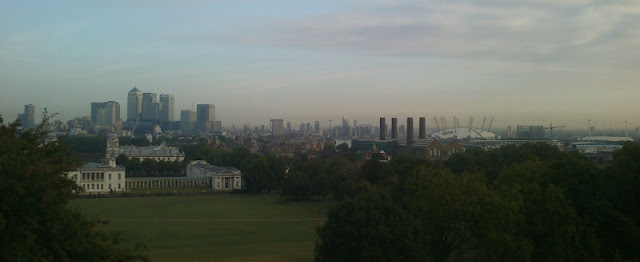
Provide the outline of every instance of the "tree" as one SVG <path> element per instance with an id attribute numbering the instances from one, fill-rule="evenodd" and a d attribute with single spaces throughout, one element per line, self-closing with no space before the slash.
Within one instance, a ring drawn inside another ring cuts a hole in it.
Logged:
<path id="1" fill-rule="evenodd" d="M 337 151 L 340 152 L 345 152 L 349 150 L 349 146 L 345 143 L 341 143 L 343 144 L 339 144 L 336 148 Z"/>
<path id="2" fill-rule="evenodd" d="M 248 192 L 255 193 L 270 193 L 279 189 L 284 178 L 286 168 L 284 160 L 273 155 L 266 155 L 255 159 L 249 164 L 244 173 L 245 188 Z"/>
<path id="3" fill-rule="evenodd" d="M 317 230 L 318 236 L 315 252 L 315 261 L 475 261 L 526 260 L 530 251 L 526 242 L 515 237 L 519 218 L 517 210 L 520 206 L 518 198 L 504 197 L 499 193 L 490 189 L 481 176 L 470 174 L 463 176 L 457 176 L 442 168 L 428 171 L 421 167 L 406 175 L 407 179 L 388 190 L 371 190 L 352 199 L 347 199 L 329 212 L 326 222 Z"/>
<path id="4" fill-rule="evenodd" d="M 69 208 L 67 203 L 74 197 L 73 190 L 80 189 L 74 182 L 66 177 L 66 172 L 73 170 L 80 164 L 71 157 L 68 147 L 54 143 L 43 144 L 43 139 L 46 134 L 44 127 L 48 118 L 46 114 L 40 128 L 18 131 L 19 123 L 14 122 L 5 127 L 0 115 L 0 180 L 0 257 L 5 261 L 118 261 L 149 260 L 139 252 L 143 245 L 138 245 L 134 248 L 122 247 L 123 239 L 118 235 L 106 233 L 96 230 L 96 226 L 102 222 L 84 217 L 80 212 Z"/>

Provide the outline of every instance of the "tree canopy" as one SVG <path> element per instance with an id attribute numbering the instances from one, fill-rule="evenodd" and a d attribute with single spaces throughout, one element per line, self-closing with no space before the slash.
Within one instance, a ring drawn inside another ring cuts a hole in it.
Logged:
<path id="1" fill-rule="evenodd" d="M 628 144 L 615 154 L 613 164 L 606 169 L 602 169 L 577 152 L 563 152 L 552 146 L 544 144 L 526 144 L 522 146 L 507 146 L 497 150 L 471 149 L 463 153 L 458 153 L 442 164 L 405 156 L 397 156 L 387 164 L 373 159 L 365 162 L 355 180 L 365 184 L 329 212 L 327 221 L 317 230 L 318 238 L 315 251 L 315 261 L 618 261 L 623 260 L 636 261 L 640 259 L 640 208 L 638 200 L 640 195 L 640 145 Z"/>
<path id="2" fill-rule="evenodd" d="M 4 126 L 0 115 L 0 170 L 0 257 L 5 261 L 123 261 L 148 260 L 146 256 L 140 253 L 143 244 L 138 244 L 134 247 L 123 246 L 123 238 L 116 234 L 107 233 L 97 230 L 97 226 L 102 222 L 96 219 L 89 219 L 78 211 L 68 207 L 68 202 L 74 197 L 73 190 L 80 189 L 73 181 L 67 178 L 66 172 L 73 170 L 80 164 L 71 157 L 67 146 L 51 143 L 43 143 L 46 133 L 43 129 L 47 116 L 39 128 L 19 131 L 19 123 L 15 122 Z"/>

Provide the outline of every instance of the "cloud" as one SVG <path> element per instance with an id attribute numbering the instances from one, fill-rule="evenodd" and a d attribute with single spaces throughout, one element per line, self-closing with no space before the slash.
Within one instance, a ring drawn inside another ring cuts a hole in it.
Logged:
<path id="1" fill-rule="evenodd" d="M 398 56 L 428 56 L 455 59 L 477 59 L 522 62 L 545 63 L 596 64 L 604 61 L 607 65 L 628 68 L 629 64 L 640 65 L 636 58 L 640 53 L 634 46 L 640 43 L 640 36 L 635 28 L 640 28 L 640 1 L 623 1 L 595 3 L 584 0 L 560 1 L 527 1 L 519 2 L 495 0 L 491 1 L 446 1 L 414 2 L 380 1 L 375 5 L 357 6 L 348 10 L 296 19 L 257 21 L 238 31 L 244 33 L 231 36 L 234 41 L 249 44 L 343 51 L 367 55 Z"/>

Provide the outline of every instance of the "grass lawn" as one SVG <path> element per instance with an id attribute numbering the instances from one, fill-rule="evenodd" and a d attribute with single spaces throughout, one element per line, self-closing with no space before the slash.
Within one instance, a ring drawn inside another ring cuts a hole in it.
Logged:
<path id="1" fill-rule="evenodd" d="M 287 202 L 274 195 L 258 195 L 225 194 L 217 195 L 89 199 L 77 199 L 71 204 L 91 216 L 96 215 L 111 222 L 105 229 L 120 232 L 130 241 L 143 241 L 150 247 L 149 254 L 152 261 L 312 261 L 315 238 L 315 228 L 321 224 L 327 210 L 334 203 L 326 201 Z"/>

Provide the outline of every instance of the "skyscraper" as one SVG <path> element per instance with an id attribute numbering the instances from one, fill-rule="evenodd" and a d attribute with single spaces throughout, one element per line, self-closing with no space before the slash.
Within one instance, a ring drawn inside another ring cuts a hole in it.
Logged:
<path id="1" fill-rule="evenodd" d="M 161 116 L 160 118 L 163 123 L 171 122 L 174 121 L 174 110 L 175 98 L 173 94 L 161 94 L 160 97 L 160 108 Z"/>
<path id="2" fill-rule="evenodd" d="M 315 121 L 314 124 L 314 133 L 316 134 L 320 134 L 320 125 L 319 121 Z"/>
<path id="3" fill-rule="evenodd" d="M 145 121 L 155 121 L 153 122 L 160 120 L 160 104 L 156 102 L 146 102 L 148 103 L 143 103 L 142 108 L 142 120 Z"/>
<path id="4" fill-rule="evenodd" d="M 181 117 L 180 119 L 181 131 L 186 132 L 192 132 L 195 127 L 195 126 L 197 119 L 197 112 L 193 110 L 181 110 Z"/>
<path id="5" fill-rule="evenodd" d="M 118 102 L 112 101 L 106 102 L 91 102 L 91 125 L 95 127 L 99 127 L 110 126 L 120 121 L 120 106 Z"/>
<path id="6" fill-rule="evenodd" d="M 143 93 L 142 96 L 142 103 L 156 103 L 158 102 L 158 98 L 157 93 Z"/>
<path id="7" fill-rule="evenodd" d="M 213 132 L 213 123 L 215 120 L 215 106 L 210 104 L 197 104 L 197 123 L 198 129 L 199 129 L 204 132 Z"/>
<path id="8" fill-rule="evenodd" d="M 279 136 L 284 134 L 284 130 L 283 119 L 271 119 L 271 135 L 275 136 Z"/>
<path id="9" fill-rule="evenodd" d="M 106 113 L 105 118 L 105 124 L 110 126 L 116 123 L 120 122 L 120 106 L 118 102 L 113 101 L 109 101 L 104 104 Z"/>
<path id="10" fill-rule="evenodd" d="M 23 114 L 19 114 L 18 117 L 24 129 L 33 128 L 35 127 L 35 109 L 34 105 L 30 104 L 24 106 L 24 110 Z"/>
<path id="11" fill-rule="evenodd" d="M 134 87 L 133 89 L 129 91 L 128 95 L 127 104 L 127 121 L 137 121 L 142 111 L 142 94 L 138 89 Z"/>
<path id="12" fill-rule="evenodd" d="M 160 121 L 160 105 L 158 101 L 157 93 L 142 93 L 142 121 Z"/>

